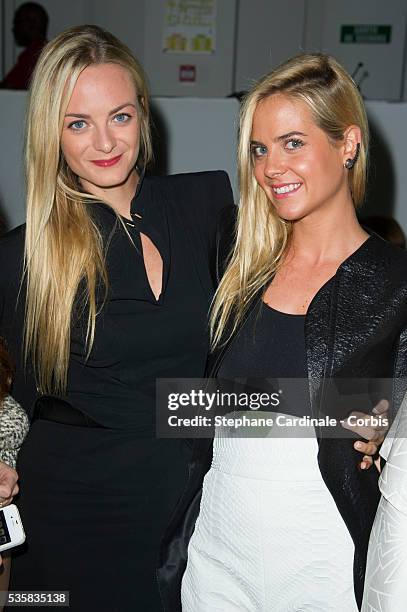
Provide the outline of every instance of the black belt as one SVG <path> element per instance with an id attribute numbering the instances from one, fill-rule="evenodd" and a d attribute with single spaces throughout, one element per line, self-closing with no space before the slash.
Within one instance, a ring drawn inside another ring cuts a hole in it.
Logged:
<path id="1" fill-rule="evenodd" d="M 36 400 L 34 408 L 32 422 L 39 420 L 43 420 L 50 421 L 62 424 L 75 426 L 104 428 L 104 426 L 98 423 L 90 417 L 71 405 L 67 402 L 61 399 L 48 396 L 44 396 Z"/>

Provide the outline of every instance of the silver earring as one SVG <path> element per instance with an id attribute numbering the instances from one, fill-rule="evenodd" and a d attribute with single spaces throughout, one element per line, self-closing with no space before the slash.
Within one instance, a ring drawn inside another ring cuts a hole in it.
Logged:
<path id="1" fill-rule="evenodd" d="M 356 147 L 356 151 L 355 154 L 353 158 L 349 158 L 345 161 L 344 166 L 345 168 L 349 170 L 353 168 L 358 159 L 360 152 L 360 143 L 357 143 Z"/>

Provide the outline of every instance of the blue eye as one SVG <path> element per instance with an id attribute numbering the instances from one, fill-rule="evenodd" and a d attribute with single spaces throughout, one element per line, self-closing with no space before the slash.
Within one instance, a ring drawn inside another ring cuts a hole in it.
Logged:
<path id="1" fill-rule="evenodd" d="M 304 144 L 304 142 L 300 139 L 296 139 L 292 138 L 285 142 L 285 148 L 289 150 L 295 150 L 301 148 Z"/>
<path id="2" fill-rule="evenodd" d="M 131 117 L 131 115 L 127 113 L 121 113 L 114 116 L 114 120 L 119 123 L 123 123 L 128 121 Z"/>
<path id="3" fill-rule="evenodd" d="M 83 120 L 78 120 L 74 122 L 73 122 L 68 125 L 68 128 L 72 129 L 75 131 L 81 130 L 86 124 L 87 123 Z"/>
<path id="4" fill-rule="evenodd" d="M 253 144 L 251 147 L 251 153 L 254 158 L 259 158 L 263 156 L 267 155 L 267 147 L 263 145 Z"/>

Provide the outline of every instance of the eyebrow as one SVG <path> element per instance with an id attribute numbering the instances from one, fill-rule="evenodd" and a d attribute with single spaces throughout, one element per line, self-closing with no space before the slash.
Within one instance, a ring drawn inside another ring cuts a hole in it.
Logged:
<path id="1" fill-rule="evenodd" d="M 120 105 L 109 112 L 109 116 L 110 116 L 116 113 L 124 108 L 128 106 L 133 106 L 136 110 L 136 105 L 131 102 L 127 102 L 125 103 Z M 84 114 L 80 114 L 70 113 L 65 115 L 65 117 L 84 118 L 89 119 L 91 115 Z"/>
<path id="2" fill-rule="evenodd" d="M 280 141 L 285 140 L 290 137 L 295 136 L 306 136 L 306 134 L 299 131 L 291 131 L 291 132 L 284 134 L 276 138 L 275 141 Z"/>
<path id="3" fill-rule="evenodd" d="M 281 135 L 274 139 L 274 142 L 277 142 L 285 140 L 293 136 L 302 136 L 306 137 L 307 135 L 306 134 L 299 131 L 291 131 L 291 132 Z M 263 143 L 259 141 L 251 140 L 250 143 L 252 145 L 260 145 L 264 146 L 264 143 Z"/>

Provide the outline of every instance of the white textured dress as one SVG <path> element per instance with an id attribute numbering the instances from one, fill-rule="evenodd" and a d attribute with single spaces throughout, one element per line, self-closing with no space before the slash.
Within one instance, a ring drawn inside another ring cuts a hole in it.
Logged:
<path id="1" fill-rule="evenodd" d="M 280 437 L 270 433 L 270 437 L 252 437 L 244 432 L 221 426 L 216 428 L 212 465 L 204 480 L 200 512 L 189 546 L 187 567 L 182 582 L 182 612 L 357 612 L 353 583 L 354 544 L 334 501 L 323 480 L 317 462 L 318 443 L 312 426 L 308 431 L 291 429 L 289 437 Z M 304 317 L 283 314 L 264 306 L 260 312 L 248 319 L 244 331 L 229 350 L 221 368 L 220 376 L 234 378 L 245 376 L 261 377 L 268 373 L 305 377 Z M 270 352 L 279 356 L 278 369 L 270 360 Z M 269 411 L 266 416 L 277 416 Z"/>

